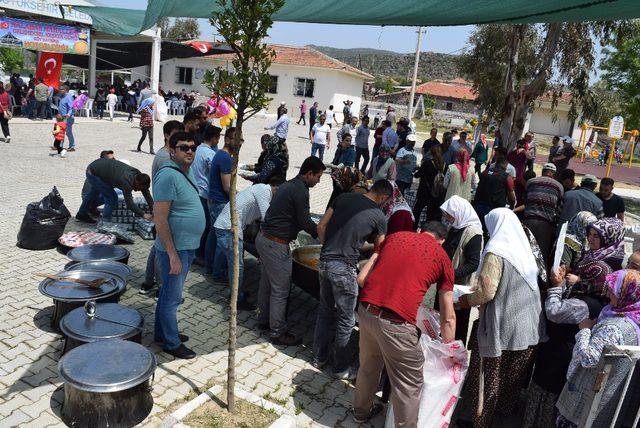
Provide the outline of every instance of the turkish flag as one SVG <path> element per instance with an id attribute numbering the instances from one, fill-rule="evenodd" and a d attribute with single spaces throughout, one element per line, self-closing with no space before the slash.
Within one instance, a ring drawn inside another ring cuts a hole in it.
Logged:
<path id="1" fill-rule="evenodd" d="M 41 52 L 36 72 L 36 77 L 48 86 L 58 89 L 60 80 L 63 58 L 63 54 L 61 53 Z"/>
<path id="2" fill-rule="evenodd" d="M 186 44 L 188 45 L 194 49 L 204 54 L 208 52 L 213 49 L 213 44 L 209 42 L 197 41 L 191 41 Z"/>

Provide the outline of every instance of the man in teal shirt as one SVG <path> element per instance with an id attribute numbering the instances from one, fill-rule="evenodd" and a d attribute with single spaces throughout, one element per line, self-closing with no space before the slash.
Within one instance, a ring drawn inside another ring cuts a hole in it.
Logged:
<path id="1" fill-rule="evenodd" d="M 170 160 L 161 167 L 154 178 L 153 188 L 154 202 L 154 218 L 157 234 L 155 245 L 157 258 L 159 262 L 163 286 L 160 288 L 155 315 L 155 341 L 162 342 L 163 350 L 177 358 L 188 359 L 194 358 L 196 354 L 184 345 L 189 337 L 178 333 L 177 310 L 181 303 L 183 286 L 190 266 L 195 256 L 195 250 L 199 247 L 200 239 L 205 227 L 205 218 L 194 176 L 190 169 L 195 156 L 196 146 L 192 135 L 185 132 L 177 132 L 171 136 L 169 143 Z"/>

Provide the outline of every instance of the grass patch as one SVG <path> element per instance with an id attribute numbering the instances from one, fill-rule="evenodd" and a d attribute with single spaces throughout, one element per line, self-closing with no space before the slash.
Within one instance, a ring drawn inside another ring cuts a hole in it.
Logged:
<path id="1" fill-rule="evenodd" d="M 269 392 L 265 393 L 262 398 L 273 403 L 277 404 L 281 406 L 285 406 L 288 402 L 288 400 L 286 399 L 276 397 Z"/>
<path id="2" fill-rule="evenodd" d="M 188 426 L 200 428 L 260 428 L 267 427 L 280 417 L 275 411 L 264 409 L 254 404 L 236 397 L 236 414 L 231 414 L 227 411 L 226 402 L 226 391 L 223 390 L 215 399 L 209 400 L 204 404 L 199 407 L 181 422 Z"/>
<path id="3" fill-rule="evenodd" d="M 298 403 L 295 408 L 295 414 L 296 416 L 300 414 L 305 408 L 303 404 L 302 403 Z"/>

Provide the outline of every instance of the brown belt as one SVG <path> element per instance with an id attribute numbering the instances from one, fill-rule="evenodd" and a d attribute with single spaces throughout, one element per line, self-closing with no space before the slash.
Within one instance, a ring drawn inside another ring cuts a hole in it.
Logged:
<path id="1" fill-rule="evenodd" d="M 289 240 L 285 240 L 271 235 L 262 231 L 261 230 L 262 235 L 267 239 L 280 244 L 288 245 L 290 242 Z"/>
<path id="2" fill-rule="evenodd" d="M 395 324 L 403 324 L 408 322 L 403 318 L 394 312 L 384 308 L 378 307 L 378 306 L 366 303 L 362 303 L 364 309 L 369 313 L 375 316 L 388 321 Z"/>

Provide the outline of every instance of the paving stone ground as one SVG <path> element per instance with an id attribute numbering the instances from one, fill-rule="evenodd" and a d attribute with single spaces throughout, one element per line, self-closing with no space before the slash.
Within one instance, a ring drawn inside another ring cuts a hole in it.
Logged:
<path id="1" fill-rule="evenodd" d="M 0 345 L 0 426 L 63 426 L 60 416 L 64 390 L 56 369 L 63 345 L 63 337 L 51 329 L 52 301 L 38 293 L 38 280 L 31 275 L 35 272 L 59 272 L 68 260 L 55 250 L 29 251 L 15 247 L 16 238 L 27 204 L 41 199 L 56 185 L 72 215 L 78 210 L 85 168 L 104 149 L 113 149 L 117 158 L 126 159 L 143 172 L 150 172 L 152 155 L 133 151 L 140 135 L 140 129 L 118 116 L 113 122 L 79 118 L 74 127 L 78 150 L 64 159 L 50 157 L 52 123 L 31 121 L 17 118 L 11 122 L 12 140 L 10 144 L 0 143 L 0 182 Z M 354 426 L 348 412 L 353 393 L 353 386 L 334 379 L 310 366 L 312 339 L 317 302 L 307 294 L 294 287 L 291 295 L 289 316 L 292 332 L 305 338 L 303 347 L 274 348 L 258 331 L 256 314 L 239 312 L 237 367 L 239 383 L 256 394 L 286 400 L 286 407 L 297 413 L 298 426 Z M 154 404 L 152 412 L 142 425 L 159 426 L 164 410 L 193 391 L 199 393 L 205 385 L 224 382 L 227 362 L 226 346 L 228 314 L 224 287 L 213 285 L 200 269 L 194 267 L 188 276 L 184 292 L 185 301 L 179 312 L 180 329 L 191 338 L 188 345 L 198 353 L 197 359 L 186 361 L 174 360 L 152 342 L 155 300 L 138 294 L 138 287 L 143 279 L 146 259 L 151 242 L 137 238 L 135 244 L 126 247 L 131 253 L 129 264 L 133 269 L 131 280 L 121 302 L 137 309 L 145 316 L 143 343 L 157 355 L 158 363 L 153 390 Z M 306 135 L 307 127 L 291 124 L 288 142 L 291 166 L 289 176 L 294 176 L 310 148 Z M 246 124 L 245 141 L 240 162 L 254 163 L 260 152 L 259 138 L 269 121 L 263 118 L 253 118 Z M 330 178 L 325 175 L 320 184 L 311 190 L 311 208 L 314 213 L 323 214 L 331 189 Z M 251 258 L 246 261 L 246 278 L 255 297 L 259 273 L 257 261 Z M 155 126 L 156 148 L 161 146 L 161 124 Z M 84 228 L 71 219 L 66 230 L 76 230 Z M 244 189 L 249 183 L 239 178 L 239 187 Z M 383 425 L 379 418 L 374 425 Z"/>

